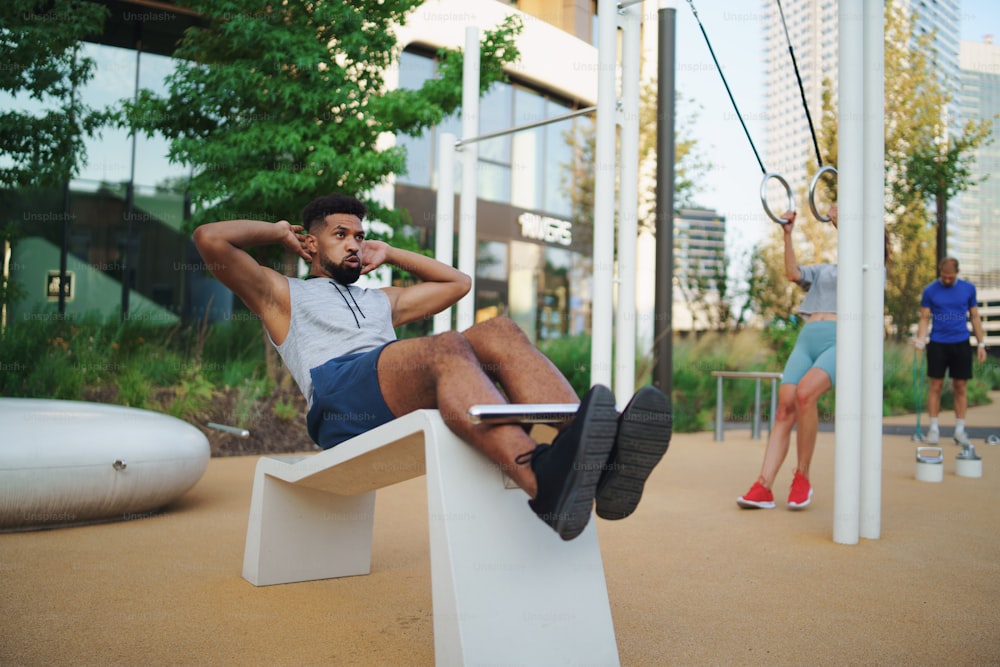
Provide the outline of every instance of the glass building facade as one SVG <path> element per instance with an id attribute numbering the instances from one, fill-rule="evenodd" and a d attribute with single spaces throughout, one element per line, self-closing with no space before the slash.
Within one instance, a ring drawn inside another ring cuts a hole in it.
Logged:
<path id="1" fill-rule="evenodd" d="M 185 167 L 168 161 L 169 144 L 164 137 L 131 136 L 127 130 L 108 127 L 86 142 L 87 163 L 64 190 L 5 192 L 9 211 L 15 211 L 21 228 L 5 266 L 26 297 L 13 303 L 5 316 L 11 324 L 20 318 L 97 314 L 168 322 L 228 318 L 239 305 L 230 292 L 208 276 L 190 240 L 186 223 L 190 207 L 184 188 L 189 174 Z M 590 329 L 591 235 L 588 222 L 573 212 L 580 195 L 570 171 L 593 121 L 583 116 L 484 141 L 479 144 L 476 319 L 504 314 L 514 318 L 535 340 L 584 333 Z M 79 91 L 81 104 L 102 109 L 134 96 L 139 89 L 163 90 L 175 64 L 170 55 L 184 29 L 199 22 L 197 16 L 167 4 L 155 13 L 134 2 L 111 2 L 104 34 L 94 42 L 84 44 L 80 54 L 95 61 L 94 77 Z M 461 135 L 457 113 L 419 137 L 396 137 L 408 152 L 407 172 L 395 178 L 390 205 L 406 211 L 426 248 L 434 247 L 438 137 L 443 131 Z M 496 84 L 481 100 L 480 132 L 487 133 L 549 118 L 594 103 L 538 80 L 526 81 L 512 77 L 512 83 Z M 400 55 L 398 86 L 416 88 L 435 73 L 437 44 L 413 44 Z M 2 105 L 36 111 L 29 99 L 4 98 Z M 65 262 L 67 283 L 60 292 L 59 272 Z M 560 29 L 543 24 L 542 29 L 574 39 Z M 422 14 L 417 10 L 408 23 L 420 23 Z M 441 27 L 433 24 L 422 29 L 431 35 Z M 489 15 L 485 27 L 497 24 Z"/>
<path id="2" fill-rule="evenodd" d="M 16 219 L 7 221 L 16 229 L 6 268 L 10 279 L 25 297 L 11 303 L 4 314 L 8 325 L 22 319 L 57 317 L 112 316 L 169 323 L 195 316 L 198 303 L 212 302 L 217 317 L 227 313 L 233 297 L 204 278 L 184 224 L 190 208 L 183 189 L 187 174 L 181 166 L 169 163 L 167 140 L 161 136 L 130 135 L 129 131 L 106 125 L 85 141 L 86 162 L 64 189 L 3 191 L 7 211 L 16 211 Z M 77 90 L 79 105 L 93 109 L 109 108 L 143 88 L 162 92 L 174 65 L 170 54 L 181 30 L 195 22 L 194 17 L 181 13 L 131 11 L 128 4 L 108 3 L 109 13 L 100 41 L 82 43 L 78 56 L 94 61 L 93 77 Z M 61 100 L 48 102 L 6 95 L 0 102 L 9 109 L 40 115 Z M 59 275 L 65 263 L 66 279 L 60 300 Z"/>
<path id="3" fill-rule="evenodd" d="M 576 148 L 592 134 L 592 121 L 582 115 L 478 142 L 477 257 L 475 307 L 477 321 L 500 315 L 512 317 L 534 340 L 589 333 L 590 312 L 591 236 L 587 222 L 574 215 L 574 196 L 580 197 L 571 175 Z M 395 204 L 406 210 L 427 239 L 433 238 L 438 174 L 438 138 L 443 132 L 461 136 L 461 120 L 456 114 L 417 138 L 397 137 L 398 142 L 407 148 L 407 172 L 396 178 Z M 564 115 L 579 105 L 515 82 L 495 84 L 480 102 L 480 135 L 489 134 Z M 435 57 L 418 49 L 407 49 L 400 57 L 400 86 L 416 88 L 435 74 Z M 455 191 L 461 193 L 461 181 L 456 172 Z"/>

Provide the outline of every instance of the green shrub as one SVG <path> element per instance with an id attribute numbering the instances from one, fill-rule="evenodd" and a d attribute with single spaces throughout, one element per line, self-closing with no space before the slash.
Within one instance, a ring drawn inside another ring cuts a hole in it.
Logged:
<path id="1" fill-rule="evenodd" d="M 18 320 L 0 332 L 0 395 L 79 400 L 103 388 L 99 395 L 127 405 L 156 408 L 162 399 L 171 415 L 187 418 L 205 408 L 217 387 L 238 387 L 233 417 L 243 423 L 255 418 L 259 403 L 274 389 L 264 377 L 266 340 L 257 318 L 239 318 L 209 326 L 162 325 L 139 318 L 123 321 L 116 317 L 105 320 L 93 316 L 63 319 Z M 749 330 L 734 334 L 709 333 L 689 338 L 675 338 L 672 352 L 674 429 L 679 432 L 708 429 L 715 419 L 716 383 L 710 372 L 717 370 L 780 372 L 801 328 L 799 319 L 776 322 L 764 330 Z M 904 343 L 886 342 L 883 359 L 883 413 L 888 414 L 910 413 L 926 407 L 927 382 L 923 356 Z M 538 348 L 560 369 L 580 397 L 590 388 L 591 341 L 588 335 L 541 341 Z M 748 421 L 752 418 L 755 382 L 740 380 L 725 380 L 725 420 Z M 968 389 L 969 405 L 989 403 L 989 391 L 1000 388 L 1000 365 L 992 356 L 984 365 L 976 364 Z M 649 351 L 636 350 L 636 385 L 650 384 L 654 360 Z M 835 391 L 823 395 L 819 405 L 821 420 L 832 421 L 835 408 Z M 294 403 L 278 403 L 274 413 L 285 420 L 300 416 Z M 770 382 L 762 382 L 762 420 L 767 420 L 770 403 Z M 954 409 L 951 383 L 946 381 L 942 399 L 942 409 Z"/>
<path id="2" fill-rule="evenodd" d="M 250 376 L 237 385 L 237 392 L 235 401 L 232 411 L 231 420 L 235 425 L 247 426 L 251 425 L 260 417 L 260 409 L 259 404 L 262 398 L 269 394 L 272 388 L 269 380 Z"/>
<path id="3" fill-rule="evenodd" d="M 176 389 L 174 398 L 167 411 L 170 415 L 180 418 L 196 414 L 202 411 L 212 399 L 214 387 L 204 375 L 196 369 L 190 372 L 185 373 Z"/>
<path id="4" fill-rule="evenodd" d="M 538 346 L 544 355 L 549 358 L 570 383 L 577 395 L 581 397 L 588 391 L 591 385 L 591 340 L 589 336 L 581 336 L 547 339 L 540 342 Z"/>
<path id="5" fill-rule="evenodd" d="M 145 372 L 136 363 L 126 367 L 124 371 L 118 374 L 117 381 L 118 394 L 116 402 L 122 405 L 140 408 L 150 408 L 149 401 L 152 391 L 152 387 Z"/>
<path id="6" fill-rule="evenodd" d="M 289 400 L 290 401 L 278 400 L 274 407 L 274 414 L 280 419 L 284 421 L 291 421 L 298 418 L 300 414 L 299 409 L 293 401 Z"/>

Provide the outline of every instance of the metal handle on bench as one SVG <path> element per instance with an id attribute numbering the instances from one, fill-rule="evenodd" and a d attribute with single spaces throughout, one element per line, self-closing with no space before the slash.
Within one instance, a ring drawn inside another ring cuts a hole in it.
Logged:
<path id="1" fill-rule="evenodd" d="M 579 404 L 500 404 L 474 405 L 469 408 L 468 415 L 471 421 L 476 424 L 485 423 L 491 424 L 512 423 L 532 424 L 539 423 L 558 423 L 572 418 L 577 412 Z"/>

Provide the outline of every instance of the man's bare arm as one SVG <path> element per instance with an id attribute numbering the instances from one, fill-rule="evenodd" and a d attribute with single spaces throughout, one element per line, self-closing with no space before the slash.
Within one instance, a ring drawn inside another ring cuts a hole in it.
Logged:
<path id="1" fill-rule="evenodd" d="M 927 333 L 929 328 L 931 317 L 931 311 L 929 307 L 920 307 L 920 314 L 915 343 L 918 349 L 923 349 L 927 341 Z"/>
<path id="2" fill-rule="evenodd" d="M 471 289 L 471 277 L 453 267 L 421 254 L 393 247 L 381 241 L 366 241 L 362 251 L 363 273 L 367 273 L 384 264 L 389 264 L 415 275 L 422 282 L 405 288 L 390 287 L 384 288 L 392 307 L 393 327 L 431 316 L 453 305 Z"/>
<path id="3" fill-rule="evenodd" d="M 277 341 L 284 338 L 280 320 L 287 321 L 288 307 L 286 290 L 283 299 L 275 295 L 284 285 L 284 278 L 277 272 L 261 265 L 246 252 L 246 248 L 258 246 L 280 244 L 308 260 L 310 256 L 302 246 L 302 236 L 298 233 L 302 228 L 284 221 L 274 223 L 249 220 L 229 220 L 200 226 L 195 230 L 193 239 L 209 271 L 241 298 L 251 310 L 262 318 Z"/>

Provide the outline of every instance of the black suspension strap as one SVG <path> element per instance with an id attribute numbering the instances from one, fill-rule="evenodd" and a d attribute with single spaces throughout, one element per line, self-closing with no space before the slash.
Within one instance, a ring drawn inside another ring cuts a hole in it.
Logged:
<path id="1" fill-rule="evenodd" d="M 781 224 L 789 222 L 773 213 L 768 204 L 767 197 L 767 184 L 769 180 L 775 179 L 784 187 L 788 200 L 787 211 L 791 212 L 795 211 L 794 197 L 790 186 L 787 181 L 779 174 L 767 171 L 752 139 L 717 58 L 708 36 L 692 0 L 687 0 L 693 14 L 700 29 L 712 58 L 734 109 L 761 170 L 763 177 L 760 188 L 760 196 L 762 205 L 767 215 L 775 222 Z"/>
<path id="2" fill-rule="evenodd" d="M 818 165 L 822 169 L 823 164 L 816 134 L 807 101 L 807 97 L 797 63 L 782 7 L 780 0 L 776 0 L 793 67 L 798 84 L 802 101 L 817 159 Z"/>
<path id="3" fill-rule="evenodd" d="M 837 174 L 837 170 L 831 166 L 824 166 L 818 142 L 817 136 L 808 106 L 807 97 L 797 63 L 784 14 L 780 0 L 776 0 L 790 56 L 797 81 L 816 156 L 819 169 L 811 181 L 808 192 L 808 201 L 813 215 L 822 222 L 831 222 L 831 218 L 819 212 L 815 199 L 816 188 L 821 177 L 825 173 Z"/>
<path id="4" fill-rule="evenodd" d="M 701 22 L 692 0 L 687 1 L 698 24 L 714 63 L 721 78 L 734 109 L 763 174 L 767 173 L 762 160 L 751 138 L 750 134 L 734 98 L 721 67 L 717 59 L 705 29 Z"/>

